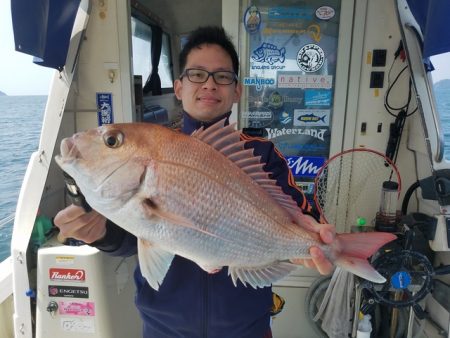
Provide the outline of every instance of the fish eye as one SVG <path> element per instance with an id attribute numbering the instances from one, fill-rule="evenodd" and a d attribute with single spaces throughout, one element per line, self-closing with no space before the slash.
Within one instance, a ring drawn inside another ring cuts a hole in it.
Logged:
<path id="1" fill-rule="evenodd" d="M 108 131 L 103 134 L 103 139 L 106 146 L 110 148 L 116 148 L 121 146 L 123 142 L 123 134 L 120 132 L 116 130 L 111 130 L 113 131 Z"/>

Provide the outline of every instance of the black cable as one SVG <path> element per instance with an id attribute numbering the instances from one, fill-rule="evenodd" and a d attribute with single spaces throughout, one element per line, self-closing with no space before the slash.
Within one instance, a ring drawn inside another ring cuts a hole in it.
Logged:
<path id="1" fill-rule="evenodd" d="M 384 104 L 385 108 L 390 115 L 395 117 L 398 115 L 392 111 L 398 111 L 405 110 L 408 112 L 412 97 L 412 81 L 410 77 L 409 79 L 408 92 L 408 96 L 406 104 L 400 107 L 394 107 L 389 103 L 389 99 L 390 93 L 396 83 L 405 70 L 409 68 L 407 64 L 397 75 L 393 82 L 389 86 L 386 92 L 385 97 Z M 402 42 L 401 41 L 397 50 L 394 55 L 394 59 L 389 70 L 388 75 L 388 81 L 390 78 L 393 66 L 399 55 L 400 55 L 403 48 Z M 417 106 L 412 112 L 406 115 L 407 116 L 411 115 L 417 111 Z"/>
<path id="2" fill-rule="evenodd" d="M 408 189 L 405 194 L 402 202 L 401 211 L 402 215 L 406 215 L 407 213 L 407 212 L 409 201 L 412 195 L 417 188 L 420 187 L 420 183 L 421 182 L 417 181 L 411 185 Z"/>
<path id="3" fill-rule="evenodd" d="M 394 164 L 396 163 L 399 151 L 400 144 L 401 138 L 403 131 L 404 126 L 406 121 L 406 117 L 407 117 L 406 111 L 402 110 L 398 115 L 397 119 L 400 121 L 398 123 L 399 127 L 399 131 L 398 129 L 399 136 L 396 144 L 394 156 L 393 160 Z M 404 115 L 403 113 L 404 111 Z"/>
<path id="4" fill-rule="evenodd" d="M 401 110 L 395 118 L 395 122 L 390 124 L 389 136 L 388 143 L 386 149 L 386 156 L 395 164 L 397 159 L 398 151 L 400 145 L 401 137 L 406 120 L 406 115 L 407 115 L 405 110 Z"/>
<path id="5" fill-rule="evenodd" d="M 397 75 L 393 82 L 392 83 L 388 88 L 385 95 L 385 100 L 384 104 L 386 108 L 391 115 L 396 116 L 388 109 L 395 110 L 400 110 L 405 109 L 408 105 L 408 103 L 407 102 L 404 106 L 396 108 L 397 107 L 392 107 L 389 103 L 389 98 L 390 92 L 394 86 L 395 84 L 399 79 L 402 73 L 407 69 L 408 69 L 408 66 L 405 66 Z"/>
<path id="6" fill-rule="evenodd" d="M 407 65 L 402 68 L 400 72 L 395 76 L 394 82 L 390 83 L 391 72 L 395 62 L 400 55 L 403 49 L 402 41 L 399 46 L 394 55 L 394 59 L 388 73 L 388 82 L 389 84 L 384 99 L 384 106 L 386 110 L 391 116 L 395 117 L 395 122 L 390 124 L 390 132 L 386 151 L 386 155 L 395 165 L 398 155 L 398 151 L 400 146 L 400 142 L 406 120 L 407 117 L 413 115 L 417 110 L 417 106 L 412 112 L 408 113 L 408 112 L 412 98 L 412 82 L 411 77 L 409 77 L 407 101 L 402 107 L 393 107 L 389 102 L 389 98 L 392 90 L 402 74 L 410 67 Z"/>

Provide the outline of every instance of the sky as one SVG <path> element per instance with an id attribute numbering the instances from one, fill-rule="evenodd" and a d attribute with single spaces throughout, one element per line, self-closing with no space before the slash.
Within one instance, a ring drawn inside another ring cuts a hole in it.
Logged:
<path id="1" fill-rule="evenodd" d="M 49 91 L 49 85 L 54 73 L 53 69 L 42 67 L 34 64 L 32 56 L 17 52 L 15 50 L 11 19 L 10 0 L 0 0 L 0 90 L 8 95 L 47 95 Z"/>
<path id="2" fill-rule="evenodd" d="M 444 53 L 431 57 L 431 59 L 432 63 L 435 68 L 435 69 L 432 73 L 433 84 L 441 80 L 446 79 L 450 79 L 450 53 Z"/>
<path id="3" fill-rule="evenodd" d="M 32 56 L 14 51 L 14 42 L 12 30 L 10 0 L 0 0 L 0 90 L 8 95 L 48 95 L 50 82 L 55 70 L 35 65 L 32 61 Z M 450 79 L 450 52 L 433 57 L 432 60 L 433 64 L 437 70 L 432 73 L 433 83 L 445 79 Z"/>

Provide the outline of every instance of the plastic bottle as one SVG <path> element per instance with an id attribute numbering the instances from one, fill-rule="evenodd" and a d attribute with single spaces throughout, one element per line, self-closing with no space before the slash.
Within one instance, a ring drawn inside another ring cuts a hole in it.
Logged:
<path id="1" fill-rule="evenodd" d="M 385 181 L 382 185 L 382 190 L 380 202 L 380 206 L 379 210 L 380 214 L 386 217 L 396 217 L 397 211 L 398 187 L 398 183 L 391 181 Z"/>
<path id="2" fill-rule="evenodd" d="M 366 316 L 365 314 L 361 320 L 360 320 L 358 324 L 358 328 L 356 338 L 370 338 L 372 329 L 371 321 L 371 317 L 368 313 Z"/>
<path id="3" fill-rule="evenodd" d="M 31 236 L 31 241 L 33 244 L 33 249 L 36 251 L 43 244 L 47 241 L 46 235 L 50 230 L 53 227 L 52 222 L 49 218 L 42 214 L 38 213 Z"/>

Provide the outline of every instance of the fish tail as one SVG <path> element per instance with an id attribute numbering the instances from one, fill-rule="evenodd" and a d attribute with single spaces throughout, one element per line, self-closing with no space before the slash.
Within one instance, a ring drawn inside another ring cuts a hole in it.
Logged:
<path id="1" fill-rule="evenodd" d="M 363 232 L 361 233 L 338 234 L 334 246 L 338 253 L 335 261 L 336 265 L 361 277 L 376 283 L 383 283 L 387 280 L 373 268 L 368 261 L 367 258 L 373 255 L 380 248 L 387 243 L 397 238 L 394 234 L 382 232 Z"/>

